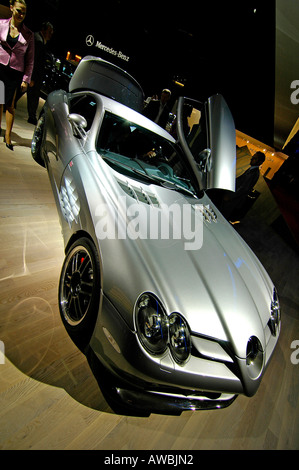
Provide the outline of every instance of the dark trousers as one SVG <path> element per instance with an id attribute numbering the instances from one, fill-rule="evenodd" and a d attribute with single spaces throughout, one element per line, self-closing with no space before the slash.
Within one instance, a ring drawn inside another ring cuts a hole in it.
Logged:
<path id="1" fill-rule="evenodd" d="M 37 81 L 33 87 L 28 87 L 27 92 L 27 105 L 28 117 L 31 119 L 36 119 L 36 114 L 39 102 L 41 83 L 38 82 Z"/>

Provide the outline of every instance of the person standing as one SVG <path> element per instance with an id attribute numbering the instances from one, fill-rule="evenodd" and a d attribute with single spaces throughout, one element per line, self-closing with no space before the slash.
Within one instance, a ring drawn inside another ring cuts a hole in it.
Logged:
<path id="1" fill-rule="evenodd" d="M 12 13 L 12 17 L 8 19 L 4 19 L 0 20 L 0 80 L 4 83 L 5 91 L 6 129 L 4 140 L 8 149 L 13 150 L 13 146 L 11 142 L 11 134 L 15 116 L 16 94 L 19 89 L 24 93 L 27 89 L 30 82 L 34 63 L 34 33 L 23 24 L 27 10 L 27 5 L 25 0 L 10 0 L 10 9 Z M 0 107 L 0 131 L 3 111 L 3 103 Z"/>
<path id="2" fill-rule="evenodd" d="M 35 125 L 37 124 L 36 114 L 38 106 L 39 101 L 40 91 L 44 74 L 44 70 L 46 57 L 46 44 L 51 38 L 53 34 L 53 26 L 50 22 L 46 22 L 42 24 L 40 31 L 34 34 L 35 44 L 34 68 L 33 69 L 32 78 L 27 91 L 27 100 L 28 122 Z"/>
<path id="3" fill-rule="evenodd" d="M 165 129 L 169 116 L 170 110 L 168 106 L 168 103 L 171 97 L 171 91 L 168 89 L 163 89 L 162 91 L 160 100 L 153 97 L 145 107 L 143 113 L 144 115 Z"/>
<path id="4" fill-rule="evenodd" d="M 257 151 L 251 158 L 250 163 L 250 167 L 242 174 L 236 178 L 236 188 L 235 192 L 223 202 L 222 208 L 220 209 L 222 213 L 227 220 L 231 220 L 231 217 L 236 216 L 234 217 L 240 218 L 239 214 L 242 214 L 242 210 L 245 204 L 250 193 L 253 189 L 257 182 L 260 176 L 260 166 L 265 162 L 265 156 L 263 152 Z"/>

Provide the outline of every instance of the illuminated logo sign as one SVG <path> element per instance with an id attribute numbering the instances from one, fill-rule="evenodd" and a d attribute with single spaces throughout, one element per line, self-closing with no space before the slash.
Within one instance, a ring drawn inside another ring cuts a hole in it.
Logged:
<path id="1" fill-rule="evenodd" d="M 98 40 L 96 41 L 93 35 L 88 35 L 85 41 L 87 46 L 92 47 L 90 46 L 94 46 L 116 57 L 128 62 L 130 58 L 121 51 L 118 51 L 110 47 L 103 44 L 99 41 Z"/>
<path id="2" fill-rule="evenodd" d="M 94 43 L 94 37 L 92 35 L 88 35 L 86 38 L 86 43 L 88 46 L 92 46 Z"/>

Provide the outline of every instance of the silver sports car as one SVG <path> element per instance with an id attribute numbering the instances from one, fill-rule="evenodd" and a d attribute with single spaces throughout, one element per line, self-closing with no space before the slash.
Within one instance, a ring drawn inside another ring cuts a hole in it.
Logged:
<path id="1" fill-rule="evenodd" d="M 173 136 L 143 115 L 144 96 L 140 85 L 128 74 L 114 65 L 95 57 L 86 57 L 80 63 L 70 83 L 69 92 L 58 90 L 50 94 L 42 110 L 32 141 L 32 157 L 47 169 L 59 213 L 65 245 L 65 256 L 59 284 L 59 305 L 62 321 L 72 339 L 87 356 L 105 397 L 113 409 L 121 412 L 146 414 L 152 412 L 180 414 L 183 410 L 208 409 L 226 407 L 241 393 L 251 397 L 256 392 L 279 337 L 280 327 L 280 307 L 275 287 L 262 265 L 207 195 L 207 189 L 214 188 L 234 191 L 235 179 L 236 145 L 234 121 L 223 97 L 219 95 L 211 96 L 204 104 L 179 97 L 176 114 L 177 126 Z"/>

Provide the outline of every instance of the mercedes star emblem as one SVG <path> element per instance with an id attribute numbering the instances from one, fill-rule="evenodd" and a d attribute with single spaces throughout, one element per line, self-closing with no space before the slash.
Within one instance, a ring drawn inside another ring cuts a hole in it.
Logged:
<path id="1" fill-rule="evenodd" d="M 86 38 L 86 43 L 88 46 L 92 46 L 94 43 L 94 37 L 92 35 L 88 35 Z"/>

